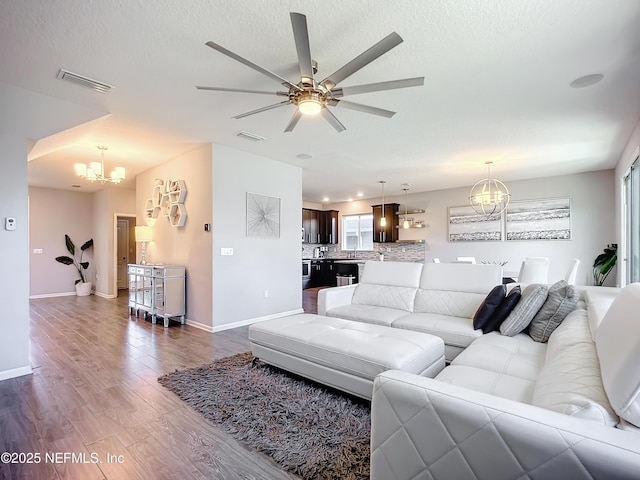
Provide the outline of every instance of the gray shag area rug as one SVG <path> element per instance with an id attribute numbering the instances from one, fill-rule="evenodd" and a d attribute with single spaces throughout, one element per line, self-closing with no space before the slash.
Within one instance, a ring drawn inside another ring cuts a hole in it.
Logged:
<path id="1" fill-rule="evenodd" d="M 176 394 L 189 405 L 237 439 L 270 456 L 282 467 L 307 479 L 368 479 L 370 452 L 370 403 L 340 393 L 283 371 L 259 361 L 254 362 L 251 353 L 244 353 L 222 359 L 207 365 L 173 372 L 160 377 L 158 381 Z"/>

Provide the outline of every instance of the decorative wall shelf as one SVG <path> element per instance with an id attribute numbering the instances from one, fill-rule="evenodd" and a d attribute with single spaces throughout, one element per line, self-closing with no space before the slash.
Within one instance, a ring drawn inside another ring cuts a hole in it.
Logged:
<path id="1" fill-rule="evenodd" d="M 156 179 L 151 198 L 147 199 L 145 206 L 146 217 L 149 224 L 161 215 L 167 218 L 172 226 L 177 227 L 181 227 L 185 225 L 187 214 L 184 204 L 187 190 L 185 180 L 166 180 Z"/>

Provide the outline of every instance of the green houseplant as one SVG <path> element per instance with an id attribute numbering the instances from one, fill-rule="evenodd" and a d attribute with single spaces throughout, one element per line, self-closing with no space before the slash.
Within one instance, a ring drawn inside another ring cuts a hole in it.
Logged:
<path id="1" fill-rule="evenodd" d="M 80 278 L 76 280 L 75 284 L 76 288 L 76 293 L 80 296 L 89 295 L 91 290 L 91 282 L 87 282 L 85 271 L 89 268 L 89 261 L 83 261 L 83 256 L 84 252 L 93 246 L 93 238 L 81 245 L 79 258 L 76 258 L 76 246 L 68 235 L 65 233 L 65 241 L 66 247 L 71 256 L 59 256 L 54 259 L 58 262 L 67 265 L 74 265 L 78 272 Z"/>
<path id="2" fill-rule="evenodd" d="M 602 286 L 607 277 L 617 262 L 617 244 L 609 244 L 604 250 L 604 252 L 597 256 L 593 265 L 593 283 L 597 286 Z"/>

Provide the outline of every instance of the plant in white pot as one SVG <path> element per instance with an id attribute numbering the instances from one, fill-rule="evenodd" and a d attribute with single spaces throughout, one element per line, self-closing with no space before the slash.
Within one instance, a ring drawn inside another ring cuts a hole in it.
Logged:
<path id="1" fill-rule="evenodd" d="M 80 248 L 80 256 L 78 260 L 76 257 L 76 246 L 67 234 L 65 234 L 65 238 L 66 247 L 71 256 L 59 256 L 54 259 L 58 262 L 67 265 L 74 265 L 78 272 L 80 278 L 76 280 L 75 285 L 76 292 L 78 296 L 85 296 L 90 295 L 92 283 L 87 281 L 85 272 L 89 266 L 89 262 L 85 261 L 83 263 L 83 255 L 85 251 L 93 246 L 93 239 L 86 241 Z"/>

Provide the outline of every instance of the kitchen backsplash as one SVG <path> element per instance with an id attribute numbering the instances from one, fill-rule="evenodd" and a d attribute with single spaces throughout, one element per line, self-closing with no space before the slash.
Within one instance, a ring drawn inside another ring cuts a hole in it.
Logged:
<path id="1" fill-rule="evenodd" d="M 302 258 L 314 258 L 314 248 L 324 246 L 328 248 L 323 258 L 334 259 L 346 259 L 373 260 L 380 260 L 380 254 L 384 254 L 384 260 L 389 261 L 405 261 L 409 262 L 424 261 L 425 255 L 425 245 L 421 243 L 386 243 L 374 245 L 374 250 L 358 251 L 347 250 L 343 251 L 340 244 L 334 245 L 326 245 L 302 244 Z"/>

